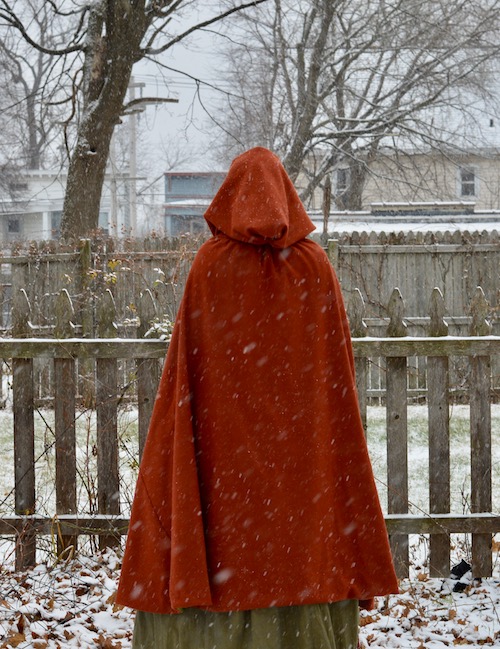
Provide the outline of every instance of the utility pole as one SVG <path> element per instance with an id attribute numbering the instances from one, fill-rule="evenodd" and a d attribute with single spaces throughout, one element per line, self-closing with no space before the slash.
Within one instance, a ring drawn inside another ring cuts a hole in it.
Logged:
<path id="1" fill-rule="evenodd" d="M 144 109 L 130 111 L 128 115 L 129 121 L 129 230 L 130 236 L 136 236 L 137 232 L 137 176 L 136 123 L 136 114 Z M 139 82 L 135 82 L 133 75 L 130 80 L 129 89 L 129 102 L 134 103 L 136 96 L 136 88 L 143 88 L 146 84 Z"/>
<path id="2" fill-rule="evenodd" d="M 137 236 L 137 147 L 136 118 L 137 114 L 143 112 L 147 105 L 155 105 L 167 103 L 178 103 L 178 100 L 173 98 L 147 97 L 142 97 L 136 98 L 136 88 L 142 89 L 146 84 L 142 82 L 136 82 L 133 76 L 131 76 L 129 86 L 129 100 L 124 114 L 128 116 L 129 136 L 129 236 Z"/>
<path id="3" fill-rule="evenodd" d="M 118 228 L 118 208 L 117 185 L 116 172 L 117 174 L 116 163 L 116 158 L 115 135 L 113 134 L 110 144 L 110 151 L 109 155 L 111 179 L 110 182 L 110 187 L 111 201 L 109 218 L 108 223 L 108 227 L 109 235 L 113 237 L 117 236 Z"/>

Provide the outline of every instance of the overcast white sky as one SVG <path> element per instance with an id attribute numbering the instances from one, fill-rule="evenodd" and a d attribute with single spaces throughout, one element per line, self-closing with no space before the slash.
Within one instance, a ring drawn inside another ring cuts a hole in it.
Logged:
<path id="1" fill-rule="evenodd" d="M 224 87 L 224 80 L 221 68 L 220 50 L 223 40 L 206 31 L 198 31 L 187 40 L 178 44 L 162 56 L 162 63 L 175 70 L 179 70 L 205 82 L 198 87 L 194 79 L 175 71 L 171 71 L 152 62 L 142 60 L 134 69 L 134 80 L 146 84 L 141 91 L 144 97 L 171 97 L 179 99 L 178 103 L 149 106 L 140 116 L 138 130 L 139 135 L 138 158 L 142 155 L 142 149 L 146 148 L 151 154 L 150 164 L 160 173 L 165 170 L 166 162 L 163 158 L 162 147 L 179 148 L 188 152 L 190 160 L 175 166 L 177 170 L 207 170 L 220 169 L 220 165 L 210 157 L 209 141 L 207 130 L 210 119 L 200 103 L 200 98 L 207 108 L 213 110 L 219 93 L 210 89 L 210 84 L 219 88 Z"/>

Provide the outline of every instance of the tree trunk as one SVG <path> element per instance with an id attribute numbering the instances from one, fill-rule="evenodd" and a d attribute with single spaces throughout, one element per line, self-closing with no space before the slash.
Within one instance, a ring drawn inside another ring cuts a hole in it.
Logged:
<path id="1" fill-rule="evenodd" d="M 101 198 L 111 138 L 115 123 L 115 116 L 109 111 L 102 111 L 98 118 L 100 121 L 98 129 L 89 124 L 79 129 L 77 144 L 69 165 L 61 228 L 61 235 L 63 239 L 68 240 L 75 239 L 83 235 L 87 235 L 98 228 L 98 224 Z"/>
<path id="2" fill-rule="evenodd" d="M 363 209 L 363 191 L 366 180 L 367 169 L 364 163 L 357 162 L 353 162 L 350 167 L 349 172 L 350 177 L 349 188 L 344 198 L 345 205 L 344 209 L 355 211 L 359 211 Z"/>
<path id="3" fill-rule="evenodd" d="M 140 2 L 133 6 L 111 0 L 107 0 L 90 11 L 84 66 L 84 99 L 83 114 L 78 130 L 76 146 L 70 160 L 61 226 L 61 237 L 66 240 L 76 239 L 97 229 L 98 225 L 102 189 L 113 131 L 121 116 L 133 65 L 141 58 L 140 49 L 142 39 L 149 23 Z"/>

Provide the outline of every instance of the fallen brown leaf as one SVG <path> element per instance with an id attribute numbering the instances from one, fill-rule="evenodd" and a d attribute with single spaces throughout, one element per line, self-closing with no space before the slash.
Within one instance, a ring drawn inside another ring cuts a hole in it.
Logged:
<path id="1" fill-rule="evenodd" d="M 99 649 L 122 649 L 122 644 L 119 642 L 114 643 L 111 638 L 105 638 L 101 633 L 98 638 L 94 641 Z"/>
<path id="2" fill-rule="evenodd" d="M 1 646 L 3 648 L 16 647 L 20 644 L 26 640 L 24 633 L 18 633 L 16 632 L 9 635 L 5 641 Z"/>

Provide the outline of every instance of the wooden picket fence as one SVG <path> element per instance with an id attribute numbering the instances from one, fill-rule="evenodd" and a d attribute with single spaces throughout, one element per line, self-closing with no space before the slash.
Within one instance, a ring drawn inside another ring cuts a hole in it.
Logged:
<path id="1" fill-rule="evenodd" d="M 33 325 L 50 329 L 53 324 L 53 301 L 64 287 L 69 292 L 77 312 L 75 323 L 78 335 L 91 338 L 95 334 L 90 305 L 108 287 L 113 294 L 117 310 L 117 322 L 121 336 L 127 335 L 128 323 L 133 316 L 138 295 L 148 289 L 170 317 L 175 316 L 192 260 L 203 239 L 191 237 L 175 240 L 153 237 L 142 241 L 105 239 L 84 240 L 74 249 L 55 242 L 32 242 L 23 246 L 16 244 L 14 248 L 0 256 L 0 329 L 8 330 L 11 320 L 12 294 L 24 288 L 30 301 Z M 374 335 L 383 335 L 387 301 L 394 286 L 399 287 L 405 300 L 408 326 L 413 335 L 422 335 L 420 319 L 427 315 L 429 294 L 434 287 L 439 287 L 446 299 L 451 333 L 463 336 L 467 329 L 466 311 L 477 285 L 482 287 L 489 301 L 492 315 L 500 327 L 498 298 L 500 294 L 500 237 L 498 232 L 413 232 L 388 234 L 371 232 L 349 233 L 338 232 L 328 245 L 327 251 L 339 277 L 344 294 L 348 298 L 359 288 L 366 302 L 366 321 Z"/>
<path id="2" fill-rule="evenodd" d="M 30 306 L 25 290 L 14 295 L 13 338 L 0 338 L 0 358 L 12 359 L 13 419 L 15 459 L 15 512 L 0 518 L 0 535 L 13 535 L 16 541 L 16 568 L 23 569 L 35 564 L 37 536 L 52 534 L 58 538 L 59 552 L 76 545 L 77 537 L 82 534 L 99 536 L 101 547 L 118 543 L 127 530 L 128 518 L 119 510 L 120 478 L 118 460 L 119 363 L 124 360 L 135 366 L 137 389 L 136 396 L 139 421 L 139 453 L 143 446 L 159 379 L 159 366 L 168 346 L 165 341 L 142 338 L 154 313 L 150 292 L 146 291 L 138 301 L 137 339 L 117 339 L 115 304 L 110 290 L 103 291 L 97 306 L 97 338 L 75 337 L 74 310 L 68 291 L 62 290 L 57 298 L 55 333 L 51 338 L 34 337 L 30 321 Z M 367 337 L 361 293 L 349 304 L 362 420 L 367 421 L 367 381 L 370 360 L 384 358 L 386 366 L 385 402 L 387 415 L 388 512 L 386 520 L 398 574 L 407 575 L 410 566 L 408 534 L 430 534 L 430 575 L 448 576 L 450 566 L 450 533 L 471 533 L 473 570 L 476 578 L 492 574 L 492 535 L 500 530 L 500 514 L 493 512 L 492 476 L 492 444 L 500 444 L 498 430 L 492 438 L 491 409 L 493 378 L 491 370 L 492 360 L 500 358 L 500 337 L 491 335 L 491 327 L 487 319 L 490 309 L 482 290 L 477 288 L 470 308 L 471 320 L 469 335 L 461 337 L 448 336 L 443 299 L 438 289 L 434 291 L 427 335 L 416 338 L 406 335 L 404 305 L 399 289 L 394 290 L 387 306 L 388 322 L 383 337 Z M 468 392 L 470 405 L 471 465 L 471 514 L 450 512 L 450 441 L 449 418 L 450 390 L 449 372 L 450 360 L 456 357 L 465 358 L 469 366 Z M 429 511 L 409 515 L 408 480 L 408 387 L 406 379 L 410 358 L 426 357 L 427 399 L 429 418 Z M 42 358 L 53 364 L 56 469 L 55 474 L 56 505 L 52 516 L 40 516 L 36 510 L 34 399 L 34 362 Z M 97 470 L 98 514 L 77 511 L 76 484 L 76 444 L 75 423 L 81 389 L 80 369 L 88 370 L 88 362 L 95 380 L 94 402 L 97 415 Z"/>
<path id="3" fill-rule="evenodd" d="M 500 292 L 500 236 L 498 231 L 482 232 L 455 231 L 457 232 L 415 232 L 397 233 L 369 232 L 337 233 L 329 243 L 329 256 L 340 280 L 344 294 L 348 297 L 358 288 L 362 291 L 366 304 L 366 315 L 371 329 L 384 327 L 376 321 L 380 316 L 385 317 L 387 302 L 394 286 L 398 286 L 405 299 L 406 314 L 419 317 L 427 314 L 429 296 L 434 287 L 439 287 L 446 300 L 447 313 L 451 317 L 449 323 L 454 334 L 462 335 L 468 324 L 463 320 L 477 285 L 481 286 L 490 303 L 491 315 L 498 313 Z M 418 328 L 418 321 L 413 320 L 409 325 L 414 330 Z"/>

